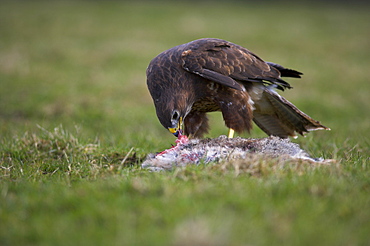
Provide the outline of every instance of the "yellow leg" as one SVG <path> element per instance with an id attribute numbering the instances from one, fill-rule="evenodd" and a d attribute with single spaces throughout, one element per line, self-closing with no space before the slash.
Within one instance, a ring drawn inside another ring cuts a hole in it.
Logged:
<path id="1" fill-rule="evenodd" d="M 233 138 L 234 136 L 234 130 L 231 128 L 229 129 L 228 138 Z"/>

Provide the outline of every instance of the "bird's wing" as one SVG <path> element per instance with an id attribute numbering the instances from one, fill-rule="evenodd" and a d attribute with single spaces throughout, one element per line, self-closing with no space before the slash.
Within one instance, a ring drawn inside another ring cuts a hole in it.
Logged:
<path id="1" fill-rule="evenodd" d="M 203 39 L 195 43 L 189 43 L 188 49 L 182 52 L 182 56 L 183 68 L 188 71 L 208 79 L 238 90 L 244 90 L 244 87 L 238 82 L 261 82 L 267 84 L 275 84 L 279 89 L 290 88 L 289 84 L 280 78 L 280 71 L 274 66 L 269 65 L 256 55 L 248 50 L 240 46 L 223 40 L 215 39 Z"/>

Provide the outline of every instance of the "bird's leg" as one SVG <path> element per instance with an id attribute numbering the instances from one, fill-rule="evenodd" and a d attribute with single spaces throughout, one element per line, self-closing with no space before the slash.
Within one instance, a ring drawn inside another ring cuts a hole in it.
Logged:
<path id="1" fill-rule="evenodd" d="M 228 138 L 233 138 L 234 136 L 234 131 L 235 133 L 234 129 L 230 128 L 229 129 Z"/>

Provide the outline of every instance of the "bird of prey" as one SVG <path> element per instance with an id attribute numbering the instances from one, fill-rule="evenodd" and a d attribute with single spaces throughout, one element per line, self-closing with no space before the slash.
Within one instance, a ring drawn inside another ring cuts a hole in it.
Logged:
<path id="1" fill-rule="evenodd" d="M 147 85 L 154 102 L 158 119 L 163 126 L 176 136 L 182 133 L 192 138 L 201 138 L 209 129 L 208 119 L 205 113 L 215 111 L 221 111 L 226 125 L 229 129 L 229 137 L 233 137 L 235 131 L 239 133 L 245 131 L 250 131 L 252 127 L 252 121 L 267 134 L 286 138 L 290 136 L 296 137 L 296 133 L 303 134 L 309 131 L 321 129 L 329 129 L 307 115 L 275 91 L 292 87 L 280 77 L 289 77 L 300 78 L 302 73 L 274 63 L 266 62 L 246 48 L 224 40 L 211 38 L 204 38 L 174 47 L 161 53 L 152 60 L 147 69 Z"/>

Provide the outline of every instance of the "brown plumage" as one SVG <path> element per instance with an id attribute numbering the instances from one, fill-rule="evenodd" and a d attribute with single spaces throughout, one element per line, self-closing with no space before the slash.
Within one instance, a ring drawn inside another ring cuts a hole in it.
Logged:
<path id="1" fill-rule="evenodd" d="M 294 70 L 285 68 L 277 64 L 265 62 L 255 54 L 240 46 L 224 40 L 205 38 L 174 47 L 160 54 L 151 61 L 147 70 L 147 84 L 155 105 L 157 115 L 162 125 L 176 135 L 183 126 L 184 134 L 194 137 L 201 137 L 208 132 L 208 121 L 206 112 L 221 111 L 227 127 L 233 129 L 237 132 L 248 131 L 252 128 L 252 120 L 264 131 L 269 135 L 273 135 L 285 138 L 289 136 L 296 136 L 296 132 L 302 135 L 309 131 L 321 129 L 329 129 L 302 112 L 291 103 L 277 93 L 275 89 L 283 90 L 292 87 L 285 81 L 280 76 L 300 78 L 302 73 Z"/>

